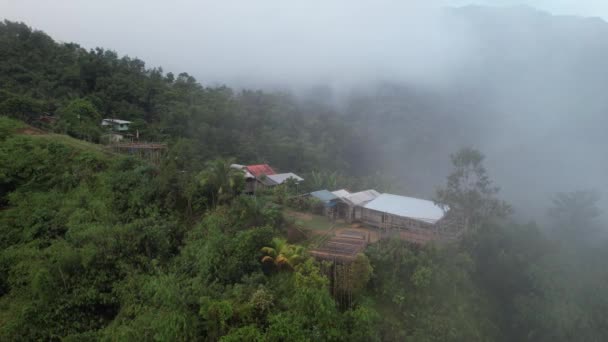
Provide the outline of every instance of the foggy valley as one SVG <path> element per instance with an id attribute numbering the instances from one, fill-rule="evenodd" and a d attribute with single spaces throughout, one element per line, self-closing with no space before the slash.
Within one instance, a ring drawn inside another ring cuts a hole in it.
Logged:
<path id="1" fill-rule="evenodd" d="M 389 1 L 262 2 L 114 1 L 78 3 L 68 0 L 44 2 L 8 0 L 0 10 L 0 120 L 0 340 L 70 340 L 353 341 L 599 341 L 608 336 L 606 272 L 602 263 L 608 236 L 608 156 L 604 149 L 608 142 L 608 9 L 598 2 Z"/>

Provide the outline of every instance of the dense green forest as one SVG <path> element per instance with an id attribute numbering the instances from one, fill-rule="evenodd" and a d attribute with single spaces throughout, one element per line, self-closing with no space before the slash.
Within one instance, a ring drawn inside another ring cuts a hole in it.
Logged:
<path id="1" fill-rule="evenodd" d="M 174 75 L 105 49 L 86 50 L 74 44 L 61 44 L 21 23 L 0 23 L 0 304 L 0 341 L 60 340 L 75 341 L 91 340 L 328 341 L 605 341 L 608 337 L 608 274 L 603 261 L 608 255 L 608 242 L 600 238 L 598 198 L 593 192 L 560 193 L 553 200 L 549 226 L 515 223 L 483 166 L 483 156 L 473 148 L 453 152 L 452 172 L 435 197 L 470 214 L 472 228 L 458 241 L 448 245 L 417 246 L 394 238 L 371 244 L 355 262 L 359 282 L 353 282 L 353 305 L 343 306 L 330 295 L 322 266 L 308 255 L 305 243 L 288 239 L 288 228 L 295 224 L 282 214 L 294 189 L 282 188 L 256 196 L 239 195 L 243 178 L 228 166 L 231 162 L 248 163 L 269 162 L 282 170 L 302 173 L 307 180 L 304 189 L 337 188 L 395 190 L 390 178 L 382 177 L 374 167 L 374 142 L 367 136 L 366 118 L 349 120 L 326 105 L 302 101 L 288 94 L 202 86 L 186 73 Z M 159 165 L 126 155 L 116 154 L 101 145 L 100 119 L 108 117 L 130 120 L 145 140 L 167 142 L 170 149 Z M 461 177 L 471 171 L 484 181 L 462 187 Z M 37 118 L 47 113 L 58 118 L 54 124 L 42 123 Z"/>
<path id="2" fill-rule="evenodd" d="M 57 113 L 61 118 L 56 129 L 76 137 L 87 137 L 94 142 L 99 140 L 99 122 L 101 118 L 118 118 L 132 121 L 145 139 L 152 141 L 169 141 L 180 146 L 180 152 L 190 152 L 189 159 L 205 160 L 219 156 L 230 156 L 242 163 L 271 161 L 274 167 L 296 171 L 307 171 L 321 167 L 333 170 L 360 169 L 363 165 L 351 151 L 357 149 L 350 145 L 362 140 L 355 130 L 345 127 L 328 107 L 315 108 L 300 105 L 291 95 L 248 90 L 236 91 L 227 87 L 203 87 L 191 76 L 186 73 L 175 75 L 171 73 L 164 74 L 161 68 L 146 69 L 143 61 L 126 57 L 119 58 L 115 52 L 98 48 L 90 52 L 74 44 L 57 44 L 43 32 L 34 31 L 22 24 L 5 22 L 2 26 L 0 57 L 2 61 L 0 75 L 2 87 L 0 112 L 30 122 L 44 112 Z"/>

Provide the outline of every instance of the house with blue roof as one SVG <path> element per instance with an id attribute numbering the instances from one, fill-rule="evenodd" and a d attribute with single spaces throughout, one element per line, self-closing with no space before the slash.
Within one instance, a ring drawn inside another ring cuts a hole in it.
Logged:
<path id="1" fill-rule="evenodd" d="M 339 199 L 340 198 L 328 190 L 324 189 L 325 190 L 320 190 L 309 193 L 310 197 L 318 199 L 323 205 L 323 214 L 329 216 L 333 217 L 335 212 L 335 208 Z"/>

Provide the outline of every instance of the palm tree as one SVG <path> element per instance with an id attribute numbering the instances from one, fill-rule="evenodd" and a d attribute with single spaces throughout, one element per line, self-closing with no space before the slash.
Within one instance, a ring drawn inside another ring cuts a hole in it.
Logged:
<path id="1" fill-rule="evenodd" d="M 272 239 L 272 247 L 264 247 L 260 250 L 266 255 L 261 259 L 264 264 L 273 264 L 278 269 L 288 269 L 293 270 L 295 266 L 302 262 L 304 259 L 304 248 L 301 246 L 289 244 L 285 239 L 277 238 Z"/>
<path id="2" fill-rule="evenodd" d="M 238 213 L 240 223 L 245 225 L 254 227 L 277 223 L 282 218 L 282 212 L 278 206 L 263 197 L 246 196 L 242 196 L 231 203 L 231 208 Z"/>
<path id="3" fill-rule="evenodd" d="M 210 192 L 213 207 L 226 202 L 233 198 L 241 191 L 244 184 L 244 176 L 242 171 L 231 168 L 232 160 L 216 159 L 207 163 L 206 167 L 198 176 L 199 182 L 203 188 Z"/>
<path id="4" fill-rule="evenodd" d="M 325 189 L 329 189 L 333 190 L 337 188 L 340 178 L 340 176 L 337 171 L 332 172 L 324 171 L 312 171 L 310 177 L 310 181 L 309 183 L 312 189 L 316 190 Z"/>

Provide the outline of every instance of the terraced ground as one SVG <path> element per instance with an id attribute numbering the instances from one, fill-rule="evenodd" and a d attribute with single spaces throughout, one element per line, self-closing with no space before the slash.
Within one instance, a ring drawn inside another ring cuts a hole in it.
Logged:
<path id="1" fill-rule="evenodd" d="M 300 243 L 313 248 L 320 245 L 328 239 L 346 229 L 361 231 L 370 235 L 370 242 L 376 242 L 381 237 L 376 230 L 364 226 L 358 223 L 348 223 L 340 219 L 333 222 L 325 216 L 319 215 L 287 209 L 284 213 L 287 220 L 293 222 L 292 226 L 306 235 L 306 239 Z"/>

